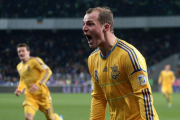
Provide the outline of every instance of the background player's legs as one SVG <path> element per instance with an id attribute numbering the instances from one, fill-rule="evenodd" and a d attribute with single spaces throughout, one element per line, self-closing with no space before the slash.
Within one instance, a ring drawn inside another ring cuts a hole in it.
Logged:
<path id="1" fill-rule="evenodd" d="M 35 116 L 36 111 L 32 106 L 26 105 L 24 106 L 25 120 L 33 120 L 34 114 Z"/>
<path id="2" fill-rule="evenodd" d="M 62 120 L 62 118 L 60 118 L 58 114 L 54 113 L 54 117 L 55 116 L 53 120 Z"/>
<path id="3" fill-rule="evenodd" d="M 162 89 L 162 93 L 166 99 L 166 100 L 168 103 L 168 107 L 171 107 L 172 105 L 172 88 L 167 88 L 169 89 Z"/>
<path id="4" fill-rule="evenodd" d="M 168 96 L 168 106 L 171 107 L 172 105 L 172 95 L 170 93 Z"/>
<path id="5" fill-rule="evenodd" d="M 43 112 L 44 113 L 47 120 L 61 120 L 59 116 L 57 115 L 59 114 L 55 114 L 53 111 L 52 101 L 51 96 L 44 96 L 46 97 L 42 98 L 42 102 L 39 102 L 39 110 Z M 42 103 L 44 104 L 41 104 Z"/>
<path id="6" fill-rule="evenodd" d="M 172 105 L 172 93 L 173 89 L 171 88 L 169 88 L 167 92 L 168 94 L 168 107 L 171 107 Z"/>
<path id="7" fill-rule="evenodd" d="M 168 100 L 169 96 L 168 91 L 165 87 L 162 87 L 162 93 L 165 98 L 166 98 L 166 102 L 169 102 L 169 98 Z"/>
<path id="8" fill-rule="evenodd" d="M 171 107 L 172 105 L 172 89 L 173 88 L 169 89 L 168 94 L 168 107 Z"/>
<path id="9" fill-rule="evenodd" d="M 168 102 L 168 94 L 166 92 L 162 92 L 163 95 L 166 99 Z"/>
<path id="10" fill-rule="evenodd" d="M 52 107 L 48 108 L 46 108 L 40 107 L 40 111 L 42 111 L 44 113 L 47 120 L 61 120 L 58 114 L 53 113 L 53 111 Z"/>

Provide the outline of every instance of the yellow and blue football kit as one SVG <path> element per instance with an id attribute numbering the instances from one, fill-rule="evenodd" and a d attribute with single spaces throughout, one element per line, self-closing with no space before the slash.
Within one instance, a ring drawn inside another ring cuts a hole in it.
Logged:
<path id="1" fill-rule="evenodd" d="M 174 72 L 172 71 L 168 71 L 162 70 L 159 76 L 159 82 L 163 85 L 161 87 L 161 91 L 164 93 L 172 94 L 172 84 L 175 80 Z"/>
<path id="2" fill-rule="evenodd" d="M 172 71 L 170 71 L 162 70 L 159 76 L 159 78 L 158 82 L 161 83 L 161 91 L 166 99 L 168 103 L 168 106 L 171 107 L 172 105 L 172 95 L 171 95 L 173 90 L 172 89 L 172 85 L 175 80 L 174 72 Z"/>
<path id="3" fill-rule="evenodd" d="M 45 115 L 47 119 L 52 119 L 54 115 L 53 111 L 51 98 L 49 89 L 47 87 L 45 83 L 49 78 L 51 76 L 52 72 L 48 66 L 43 62 L 43 60 L 38 57 L 32 57 L 26 62 L 21 62 L 17 65 L 17 69 L 19 73 L 20 77 L 20 82 L 17 89 L 21 90 L 19 91 L 23 91 L 24 88 L 25 90 L 25 100 L 23 103 L 25 114 L 30 113 L 33 115 L 35 115 L 36 111 L 38 110 L 42 111 Z M 33 93 L 29 91 L 31 84 L 35 84 L 38 86 L 38 90 Z"/>
<path id="4" fill-rule="evenodd" d="M 97 49 L 93 52 L 91 54 L 88 59 L 88 65 L 90 73 L 92 77 L 92 90 L 91 111 L 90 120 L 105 120 L 105 114 L 107 102 L 109 105 L 110 120 L 159 120 L 158 116 L 155 109 L 153 105 L 153 100 L 151 88 L 148 81 L 148 77 L 146 63 L 144 58 L 141 54 L 135 47 L 128 43 L 122 40 L 117 39 L 116 43 L 110 52 L 107 56 L 103 57 L 99 49 Z"/>

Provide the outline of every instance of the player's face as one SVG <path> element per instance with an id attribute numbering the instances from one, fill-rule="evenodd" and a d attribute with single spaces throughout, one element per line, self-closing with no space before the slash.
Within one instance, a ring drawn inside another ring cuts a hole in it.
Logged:
<path id="1" fill-rule="evenodd" d="M 165 67 L 165 71 L 166 69 L 167 71 L 171 69 L 171 66 L 170 65 L 166 65 Z"/>
<path id="2" fill-rule="evenodd" d="M 28 60 L 30 56 L 30 51 L 28 51 L 26 47 L 18 47 L 17 49 L 18 55 L 20 59 L 20 60 L 24 61 L 24 62 Z"/>
<path id="3" fill-rule="evenodd" d="M 82 27 L 83 32 L 86 37 L 88 41 L 88 43 L 90 47 L 91 48 L 95 48 L 99 46 L 104 38 L 103 29 L 103 27 L 98 20 L 99 13 L 98 11 L 94 11 L 94 12 L 85 15 L 83 21 L 83 29 Z"/>

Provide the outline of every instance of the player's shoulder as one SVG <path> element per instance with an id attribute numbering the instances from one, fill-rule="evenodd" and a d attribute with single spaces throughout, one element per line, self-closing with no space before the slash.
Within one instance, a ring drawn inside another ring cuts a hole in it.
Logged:
<path id="1" fill-rule="evenodd" d="M 31 62 L 36 63 L 43 64 L 43 61 L 40 57 L 36 56 L 37 57 L 31 57 L 30 60 Z"/>
<path id="2" fill-rule="evenodd" d="M 95 57 L 95 56 L 99 55 L 99 50 L 100 52 L 99 48 L 96 48 L 89 56 L 89 58 Z"/>
<path id="3" fill-rule="evenodd" d="M 129 43 L 124 40 L 120 39 L 119 38 L 118 45 L 118 46 L 125 47 L 127 47 L 132 48 L 133 46 Z"/>
<path id="4" fill-rule="evenodd" d="M 170 70 L 171 73 L 174 74 L 174 71 Z"/>
<path id="5" fill-rule="evenodd" d="M 132 45 L 125 41 L 121 39 L 120 39 L 117 44 L 117 48 L 118 48 L 123 51 L 125 51 L 122 53 L 128 53 L 128 51 L 132 50 Z"/>
<path id="6" fill-rule="evenodd" d="M 32 55 L 28 61 L 33 62 L 37 61 L 36 60 L 36 57 L 33 56 Z"/>
<path id="7" fill-rule="evenodd" d="M 139 53 L 139 52 L 133 45 L 129 43 L 124 40 L 120 39 L 117 45 L 118 49 L 119 47 L 119 52 L 120 50 L 122 55 L 123 54 L 127 56 L 129 56 L 133 55 L 137 53 Z"/>
<path id="8" fill-rule="evenodd" d="M 43 60 L 39 57 L 37 56 L 33 58 L 36 60 Z"/>
<path id="9" fill-rule="evenodd" d="M 22 64 L 22 61 L 18 63 L 16 67 L 18 69 L 21 65 L 22 67 L 23 62 Z"/>
<path id="10" fill-rule="evenodd" d="M 38 57 L 34 57 L 34 60 L 40 64 L 43 64 L 44 63 L 42 59 L 41 58 L 37 56 Z"/>

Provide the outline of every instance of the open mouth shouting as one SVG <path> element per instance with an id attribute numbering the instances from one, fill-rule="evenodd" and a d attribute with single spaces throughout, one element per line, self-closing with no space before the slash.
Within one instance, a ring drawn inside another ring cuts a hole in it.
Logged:
<path id="1" fill-rule="evenodd" d="M 93 39 L 91 35 L 86 35 L 86 37 L 88 41 L 89 44 L 92 44 L 92 41 Z"/>
<path id="2" fill-rule="evenodd" d="M 25 55 L 20 54 L 19 57 L 21 59 L 23 59 Z"/>

